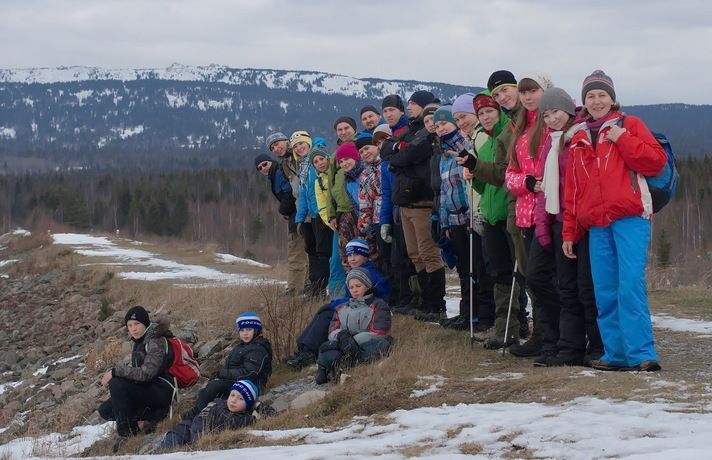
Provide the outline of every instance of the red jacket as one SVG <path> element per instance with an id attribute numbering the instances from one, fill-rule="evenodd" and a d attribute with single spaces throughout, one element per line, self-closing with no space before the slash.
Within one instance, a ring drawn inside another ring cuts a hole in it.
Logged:
<path id="1" fill-rule="evenodd" d="M 626 130 L 614 144 L 605 138 L 606 134 L 622 115 L 617 112 L 610 113 L 599 131 L 595 149 L 592 144 L 588 127 L 584 124 L 583 129 L 576 133 L 570 143 L 567 175 L 566 173 L 564 224 L 562 234 L 564 241 L 578 241 L 591 226 L 605 227 L 624 217 L 633 216 L 641 216 L 647 218 L 652 214 L 652 203 L 647 183 L 643 176 L 654 176 L 664 168 L 667 160 L 665 152 L 642 121 L 635 116 L 626 116 L 624 126 Z"/>

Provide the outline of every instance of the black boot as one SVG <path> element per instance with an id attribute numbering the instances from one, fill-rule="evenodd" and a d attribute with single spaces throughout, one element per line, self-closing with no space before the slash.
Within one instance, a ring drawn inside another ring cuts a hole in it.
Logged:
<path id="1" fill-rule="evenodd" d="M 416 319 L 432 322 L 439 322 L 445 313 L 445 303 L 444 299 L 445 293 L 445 269 L 441 268 L 428 274 L 426 287 L 423 290 L 424 301 L 427 302 L 425 312 L 420 315 L 416 315 Z"/>
<path id="2" fill-rule="evenodd" d="M 327 369 L 319 364 L 317 371 L 315 375 L 315 383 L 318 385 L 322 385 L 326 383 L 327 383 L 328 379 L 327 374 Z"/>

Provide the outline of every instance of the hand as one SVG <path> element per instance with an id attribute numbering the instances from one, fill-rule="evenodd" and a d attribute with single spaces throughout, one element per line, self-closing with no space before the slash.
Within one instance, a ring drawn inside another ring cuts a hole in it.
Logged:
<path id="1" fill-rule="evenodd" d="M 336 218 L 332 218 L 330 221 L 330 222 L 332 229 L 336 230 L 338 228 L 337 225 L 337 220 Z"/>
<path id="2" fill-rule="evenodd" d="M 466 180 L 471 180 L 474 178 L 474 174 L 467 168 L 463 168 L 463 178 Z"/>
<path id="3" fill-rule="evenodd" d="M 390 244 L 392 241 L 392 225 L 390 224 L 382 224 L 380 227 L 380 232 L 381 238 L 385 243 Z"/>
<path id="4" fill-rule="evenodd" d="M 107 371 L 102 375 L 101 384 L 104 387 L 108 385 L 110 380 L 112 379 L 112 371 L 110 370 L 108 371 Z"/>
<path id="5" fill-rule="evenodd" d="M 440 234 L 441 232 L 441 238 L 451 239 L 451 236 L 448 228 L 441 228 Z"/>
<path id="6" fill-rule="evenodd" d="M 627 131 L 625 128 L 620 127 L 617 125 L 612 125 L 609 129 L 605 137 L 608 140 L 615 143 L 622 134 Z"/>
<path id="7" fill-rule="evenodd" d="M 575 259 L 578 257 L 574 254 L 573 250 L 573 246 L 575 244 L 571 241 L 564 241 L 562 245 L 562 249 L 565 256 L 570 259 Z"/>
<path id="8" fill-rule="evenodd" d="M 462 151 L 458 154 L 458 158 L 456 160 L 458 164 L 472 171 L 475 169 L 477 162 L 477 158 L 474 156 L 466 152 L 467 151 Z M 464 156 L 463 153 L 464 152 Z"/>
<path id="9" fill-rule="evenodd" d="M 525 179 L 525 185 L 528 190 L 533 193 L 536 193 L 541 192 L 541 180 L 537 179 L 533 176 L 529 175 L 527 175 Z"/>

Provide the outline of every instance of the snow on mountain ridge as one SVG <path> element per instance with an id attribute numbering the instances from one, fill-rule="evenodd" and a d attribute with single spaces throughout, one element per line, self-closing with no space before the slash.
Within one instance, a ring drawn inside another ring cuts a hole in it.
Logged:
<path id="1" fill-rule="evenodd" d="M 213 64 L 206 66 L 189 66 L 175 63 L 165 69 L 109 69 L 85 66 L 64 66 L 53 68 L 0 69 L 0 82 L 9 83 L 43 84 L 93 80 L 118 80 L 123 81 L 148 80 L 203 81 L 248 86 L 263 86 L 274 89 L 288 89 L 303 92 L 316 92 L 324 94 L 337 94 L 365 98 L 375 93 L 381 97 L 393 93 L 408 94 L 418 90 L 432 90 L 446 86 L 458 86 L 441 83 L 398 80 L 387 80 L 367 78 L 361 79 L 342 75 L 313 71 L 295 71 L 264 69 L 239 69 Z"/>

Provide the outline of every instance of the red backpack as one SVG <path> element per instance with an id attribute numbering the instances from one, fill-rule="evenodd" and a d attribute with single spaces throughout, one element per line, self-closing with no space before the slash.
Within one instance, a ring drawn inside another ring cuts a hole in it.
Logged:
<path id="1" fill-rule="evenodd" d="M 178 388 L 186 388 L 195 384 L 198 380 L 200 376 L 200 368 L 199 363 L 195 360 L 193 351 L 187 343 L 176 337 L 166 338 L 167 344 L 172 351 L 173 357 L 167 372 L 176 379 Z"/>

